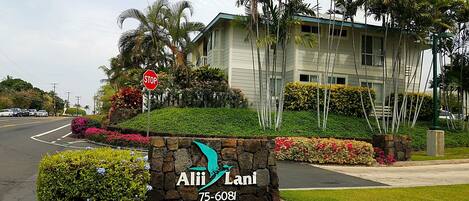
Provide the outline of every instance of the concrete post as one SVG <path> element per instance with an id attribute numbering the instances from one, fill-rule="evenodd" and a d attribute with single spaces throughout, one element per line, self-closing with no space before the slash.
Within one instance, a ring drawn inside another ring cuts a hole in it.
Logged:
<path id="1" fill-rule="evenodd" d="M 442 156 L 444 155 L 444 151 L 445 143 L 444 136 L 445 134 L 443 130 L 428 130 L 427 133 L 427 155 L 430 156 Z"/>

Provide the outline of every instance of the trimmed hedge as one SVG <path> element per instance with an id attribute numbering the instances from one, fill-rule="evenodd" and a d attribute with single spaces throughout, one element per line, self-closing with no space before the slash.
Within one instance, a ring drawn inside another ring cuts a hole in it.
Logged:
<path id="1" fill-rule="evenodd" d="M 131 151 L 121 150 L 114 150 L 107 148 L 79 151 L 66 151 L 53 155 L 47 155 L 41 161 L 39 167 L 39 174 L 37 180 L 37 197 L 39 201 L 60 200 L 146 200 L 146 194 L 149 187 L 147 186 L 150 180 L 149 167 L 144 158 L 140 158 Z"/>
<path id="2" fill-rule="evenodd" d="M 433 114 L 433 99 L 430 95 L 422 93 L 407 93 L 406 112 L 406 116 L 409 116 L 409 112 L 410 113 L 412 120 L 416 109 L 416 102 L 418 97 L 420 103 L 420 100 L 421 102 L 423 97 L 423 101 L 419 114 L 418 119 L 421 120 L 427 121 L 432 120 Z M 404 99 L 404 95 L 402 93 L 398 95 L 398 102 L 400 108 Z M 392 93 L 387 99 L 388 101 L 390 97 L 390 100 L 392 106 L 394 102 L 394 96 Z"/>
<path id="3" fill-rule="evenodd" d="M 372 108 L 370 100 L 368 96 L 368 89 L 364 87 L 359 87 L 340 85 L 321 85 L 313 83 L 306 83 L 295 82 L 287 84 L 285 91 L 285 110 L 302 111 L 316 111 L 317 102 L 317 90 L 319 87 L 319 104 L 321 108 L 323 108 L 324 102 L 324 90 L 327 86 L 330 95 L 329 112 L 349 116 L 355 116 L 360 117 L 364 116 L 360 98 L 360 92 L 362 93 L 364 104 L 368 115 Z M 375 92 L 371 89 L 371 94 L 374 101 L 375 98 Z"/>
<path id="4" fill-rule="evenodd" d="M 374 163 L 374 151 L 373 147 L 370 143 L 351 140 L 339 140 L 331 138 L 326 139 L 322 138 L 289 137 L 283 137 L 279 138 L 276 138 L 276 144 L 275 151 L 277 160 L 288 160 L 324 164 L 334 164 L 357 165 L 370 165 Z"/>

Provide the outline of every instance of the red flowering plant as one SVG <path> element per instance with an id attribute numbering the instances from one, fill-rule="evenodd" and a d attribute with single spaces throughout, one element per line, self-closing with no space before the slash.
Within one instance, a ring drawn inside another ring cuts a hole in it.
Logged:
<path id="1" fill-rule="evenodd" d="M 85 138 L 94 141 L 108 144 L 117 146 L 134 147 L 148 147 L 150 143 L 150 139 L 149 137 L 145 137 L 139 134 L 122 134 L 118 132 L 109 131 L 104 129 L 94 128 L 88 128 L 84 134 Z"/>
<path id="2" fill-rule="evenodd" d="M 275 151 L 277 159 L 282 160 L 289 160 L 325 164 L 342 164 L 355 165 L 359 164 L 364 165 L 370 165 L 374 162 L 373 155 L 373 149 L 371 144 L 365 142 L 349 140 L 344 140 L 316 138 L 292 137 L 286 138 L 276 138 L 276 144 Z"/>
<path id="3" fill-rule="evenodd" d="M 128 87 L 120 89 L 116 94 L 114 94 L 111 98 L 111 105 L 110 112 L 112 112 L 118 109 L 140 109 L 142 106 L 142 94 L 141 90 L 134 88 Z"/>
<path id="4" fill-rule="evenodd" d="M 74 118 L 71 123 L 71 129 L 72 133 L 80 137 L 83 135 L 87 128 L 88 123 L 88 119 L 81 117 L 76 117 L 78 118 Z"/>
<path id="5" fill-rule="evenodd" d="M 381 149 L 377 147 L 374 147 L 374 157 L 378 164 L 379 163 L 381 165 L 391 165 L 395 163 L 396 161 L 396 160 L 392 154 L 385 155 L 384 151 Z"/>

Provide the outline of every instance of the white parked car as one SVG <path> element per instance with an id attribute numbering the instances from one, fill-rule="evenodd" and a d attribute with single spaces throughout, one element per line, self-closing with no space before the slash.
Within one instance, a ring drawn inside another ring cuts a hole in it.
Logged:
<path id="1" fill-rule="evenodd" d="M 455 114 L 454 116 L 451 112 L 444 110 L 440 110 L 439 120 L 440 119 L 445 119 L 456 120 Z"/>
<path id="2" fill-rule="evenodd" d="M 0 117 L 13 117 L 14 115 L 13 111 L 10 109 L 4 109 L 0 111 Z"/>
<path id="3" fill-rule="evenodd" d="M 36 112 L 36 116 L 39 117 L 48 117 L 48 112 L 44 110 L 40 110 Z"/>
<path id="4" fill-rule="evenodd" d="M 29 112 L 29 116 L 36 116 L 37 112 L 37 110 L 35 109 L 29 109 L 28 112 Z"/>

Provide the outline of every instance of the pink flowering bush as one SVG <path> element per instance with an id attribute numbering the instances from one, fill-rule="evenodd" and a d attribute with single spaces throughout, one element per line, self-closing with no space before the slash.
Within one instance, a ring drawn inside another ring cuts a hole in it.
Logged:
<path id="1" fill-rule="evenodd" d="M 386 156 L 383 150 L 377 147 L 374 148 L 374 153 L 375 153 L 374 157 L 377 162 L 382 165 L 391 165 L 395 163 L 396 161 L 396 160 L 392 154 L 389 154 Z"/>
<path id="2" fill-rule="evenodd" d="M 96 128 L 88 128 L 85 132 L 84 137 L 87 139 L 94 141 L 113 145 L 117 146 L 136 147 L 148 147 L 150 143 L 150 139 L 149 137 L 145 137 L 139 134 L 122 134 L 118 132 L 109 131 L 104 129 Z"/>
<path id="3" fill-rule="evenodd" d="M 357 165 L 370 165 L 376 161 L 373 159 L 374 153 L 372 145 L 368 143 L 359 141 L 349 140 L 341 140 L 330 138 L 326 139 L 320 138 L 290 137 L 281 137 L 275 139 L 276 143 L 275 152 L 278 160 L 288 160 L 324 164 L 334 164 Z"/>
<path id="4" fill-rule="evenodd" d="M 78 118 L 74 118 L 71 123 L 71 129 L 72 133 L 77 135 L 80 136 L 86 131 L 88 123 L 88 119 L 86 118 L 80 117 L 76 117 Z"/>

